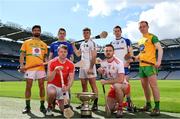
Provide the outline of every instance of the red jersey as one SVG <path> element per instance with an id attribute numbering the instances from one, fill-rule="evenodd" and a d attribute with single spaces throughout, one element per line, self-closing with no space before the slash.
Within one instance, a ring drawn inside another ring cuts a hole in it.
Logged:
<path id="1" fill-rule="evenodd" d="M 64 83 L 67 87 L 68 83 L 68 79 L 69 73 L 73 73 L 74 72 L 74 68 L 75 68 L 73 63 L 68 59 L 66 59 L 65 63 L 60 63 L 57 57 L 51 60 L 48 69 L 49 67 L 49 71 L 52 71 L 50 72 L 54 71 L 55 67 L 58 66 L 63 66 L 62 74 L 63 74 Z M 52 81 L 48 81 L 48 84 L 53 84 L 58 87 L 62 87 L 61 78 L 60 80 L 60 75 L 59 71 L 57 71 L 53 80 Z"/>

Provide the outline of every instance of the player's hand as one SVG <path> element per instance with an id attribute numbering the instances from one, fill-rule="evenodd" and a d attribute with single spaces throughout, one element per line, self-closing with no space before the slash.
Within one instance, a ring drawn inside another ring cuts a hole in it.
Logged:
<path id="1" fill-rule="evenodd" d="M 94 73 L 93 74 L 93 69 L 91 68 L 89 68 L 87 72 L 88 75 L 93 75 Z"/>
<path id="2" fill-rule="evenodd" d="M 76 47 L 76 45 L 75 41 L 71 41 L 71 43 L 72 47 Z"/>
<path id="3" fill-rule="evenodd" d="M 139 60 L 139 56 L 133 56 L 136 62 L 137 61 Z"/>
<path id="4" fill-rule="evenodd" d="M 106 80 L 100 80 L 101 84 L 104 85 L 106 84 Z"/>
<path id="5" fill-rule="evenodd" d="M 57 71 L 63 70 L 63 66 L 56 66 L 54 70 Z"/>
<path id="6" fill-rule="evenodd" d="M 23 73 L 25 72 L 25 67 L 26 66 L 22 65 L 20 67 L 20 72 L 24 72 Z"/>
<path id="7" fill-rule="evenodd" d="M 97 69 L 98 73 L 100 74 L 104 74 L 104 69 L 101 67 Z"/>
<path id="8" fill-rule="evenodd" d="M 67 86 L 63 86 L 62 88 L 62 92 L 67 92 L 69 90 Z"/>
<path id="9" fill-rule="evenodd" d="M 161 64 L 161 62 L 157 62 L 155 65 L 156 68 L 159 68 Z"/>
<path id="10" fill-rule="evenodd" d="M 132 58 L 130 52 L 128 52 L 124 57 L 125 60 L 127 61 Z"/>
<path id="11" fill-rule="evenodd" d="M 96 58 L 96 64 L 99 64 L 103 61 L 99 58 L 100 57 Z"/>

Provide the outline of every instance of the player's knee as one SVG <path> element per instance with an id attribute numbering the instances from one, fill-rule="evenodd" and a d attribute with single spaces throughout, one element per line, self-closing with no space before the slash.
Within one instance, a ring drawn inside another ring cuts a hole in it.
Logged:
<path id="1" fill-rule="evenodd" d="M 48 91 L 48 96 L 55 96 L 56 94 L 56 90 L 52 89 L 54 88 L 49 88 Z"/>
<path id="2" fill-rule="evenodd" d="M 156 85 L 151 85 L 151 88 L 154 89 L 158 89 L 158 86 Z"/>
<path id="3" fill-rule="evenodd" d="M 48 98 L 55 98 L 56 96 L 56 94 L 54 93 L 48 93 Z"/>
<path id="4" fill-rule="evenodd" d="M 82 86 L 87 87 L 87 83 L 84 81 L 80 82 L 82 83 Z"/>
<path id="5" fill-rule="evenodd" d="M 123 85 L 119 83 L 115 83 L 113 86 L 116 91 L 119 90 L 117 91 L 122 90 L 123 86 Z"/>
<path id="6" fill-rule="evenodd" d="M 39 85 L 40 90 L 41 89 L 44 89 L 44 84 L 43 83 Z"/>
<path id="7" fill-rule="evenodd" d="M 32 84 L 27 84 L 26 87 L 27 90 L 32 88 Z"/>

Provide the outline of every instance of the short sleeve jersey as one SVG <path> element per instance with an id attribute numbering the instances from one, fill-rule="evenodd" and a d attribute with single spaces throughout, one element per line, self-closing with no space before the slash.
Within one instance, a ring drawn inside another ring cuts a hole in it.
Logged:
<path id="1" fill-rule="evenodd" d="M 156 38 L 158 37 L 152 34 L 149 33 L 145 35 L 144 34 L 143 38 L 141 38 L 138 42 L 140 54 L 139 57 L 141 62 L 143 60 L 149 62 L 150 62 L 154 64 L 156 63 L 156 49 L 154 44 L 158 42 L 159 42 L 158 38 Z M 147 63 L 140 62 L 140 66 L 148 66 L 151 64 L 145 64 Z"/>
<path id="2" fill-rule="evenodd" d="M 118 59 L 123 61 L 124 63 L 125 61 L 124 57 L 128 52 L 128 48 L 131 47 L 131 41 L 128 39 L 122 37 L 119 39 L 117 39 L 111 42 L 111 43 L 114 47 L 115 51 L 115 55 Z"/>
<path id="3" fill-rule="evenodd" d="M 104 76 L 108 78 L 117 78 L 118 77 L 118 73 L 124 73 L 124 63 L 120 60 L 115 57 L 114 58 L 111 62 L 108 62 L 106 59 L 101 62 L 101 67 L 103 68 L 104 72 Z"/>
<path id="4" fill-rule="evenodd" d="M 26 63 L 25 67 L 33 66 L 38 64 L 43 63 L 45 56 L 46 54 L 47 56 L 47 47 L 46 43 L 45 43 L 41 40 L 37 38 L 34 38 L 27 40 L 23 43 L 21 47 L 20 52 L 24 52 L 26 55 L 25 54 L 26 58 Z M 29 69 L 27 69 L 32 71 L 35 70 L 45 70 L 44 67 L 45 66 L 41 66 L 37 67 L 34 68 Z"/>
<path id="5" fill-rule="evenodd" d="M 88 40 L 86 43 L 85 41 L 81 43 L 80 47 L 80 51 L 82 52 L 81 56 L 81 60 L 85 61 L 84 62 L 84 67 L 89 68 L 90 64 L 90 61 L 92 58 L 91 54 L 93 50 L 96 50 L 96 45 L 92 40 Z"/>
<path id="6" fill-rule="evenodd" d="M 74 64 L 68 59 L 67 58 L 64 64 L 63 62 L 63 64 L 59 62 L 58 57 L 57 57 L 53 59 L 52 59 L 49 64 L 48 67 L 50 72 L 54 71 L 55 67 L 58 66 L 62 66 L 63 68 L 62 72 L 63 76 L 64 83 L 67 87 L 68 83 L 68 78 L 70 73 L 74 73 L 74 68 L 75 70 Z M 62 87 L 61 78 L 60 73 L 57 71 L 55 76 L 53 80 L 52 81 L 48 81 L 48 84 L 53 84 L 58 87 Z"/>

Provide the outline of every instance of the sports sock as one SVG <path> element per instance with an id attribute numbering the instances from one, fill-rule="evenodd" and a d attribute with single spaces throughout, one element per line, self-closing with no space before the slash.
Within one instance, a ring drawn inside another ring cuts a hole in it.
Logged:
<path id="1" fill-rule="evenodd" d="M 160 101 L 156 101 L 154 102 L 155 104 L 155 109 L 159 109 Z"/>
<path id="2" fill-rule="evenodd" d="M 94 105 L 98 105 L 98 99 L 97 97 L 94 101 Z"/>
<path id="3" fill-rule="evenodd" d="M 40 97 L 40 105 L 43 106 L 44 106 L 45 98 L 46 97 Z"/>
<path id="4" fill-rule="evenodd" d="M 30 100 L 26 100 L 26 107 L 29 108 L 30 108 Z"/>
<path id="5" fill-rule="evenodd" d="M 151 102 L 149 101 L 147 101 L 146 104 L 147 107 L 151 108 Z"/>

